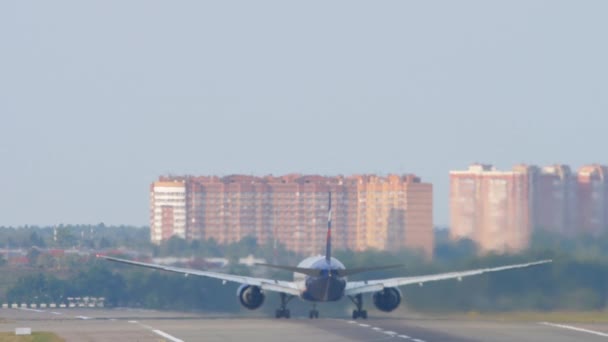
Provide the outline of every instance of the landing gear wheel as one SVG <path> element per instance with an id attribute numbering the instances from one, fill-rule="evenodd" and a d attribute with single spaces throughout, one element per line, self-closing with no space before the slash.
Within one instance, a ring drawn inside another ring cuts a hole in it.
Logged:
<path id="1" fill-rule="evenodd" d="M 277 309 L 275 312 L 275 317 L 278 318 L 284 318 L 289 319 L 290 317 L 290 310 L 288 309 Z"/>
<path id="2" fill-rule="evenodd" d="M 355 319 L 361 318 L 362 319 L 367 319 L 367 311 L 365 310 L 353 310 L 352 314 L 352 318 Z"/>
<path id="3" fill-rule="evenodd" d="M 357 308 L 352 312 L 352 319 L 355 320 L 358 318 L 367 319 L 367 312 L 366 310 L 362 310 L 363 301 L 362 300 L 362 294 L 358 294 L 354 296 L 348 296 L 349 299 L 355 304 Z"/>
<path id="4" fill-rule="evenodd" d="M 319 312 L 316 308 L 316 303 L 313 303 L 312 306 L 312 308 L 309 313 L 309 317 L 310 319 L 314 319 L 319 317 Z"/>
<path id="5" fill-rule="evenodd" d="M 275 318 L 284 318 L 289 319 L 290 317 L 290 310 L 286 308 L 287 303 L 292 299 L 295 297 L 293 296 L 282 293 L 280 294 L 281 302 L 281 307 L 275 311 Z"/>

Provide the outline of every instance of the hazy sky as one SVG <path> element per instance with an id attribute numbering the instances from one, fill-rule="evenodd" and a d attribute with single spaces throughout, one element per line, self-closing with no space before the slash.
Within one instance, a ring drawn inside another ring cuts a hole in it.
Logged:
<path id="1" fill-rule="evenodd" d="M 296 172 L 328 175 L 362 173 L 415 173 L 435 186 L 435 224 L 448 223 L 448 171 L 466 168 L 470 162 L 488 162 L 505 169 L 516 163 L 568 163 L 576 167 L 589 162 L 608 163 L 608 1 L 207 1 L 39 1 L 7 0 L 0 3 L 0 225 L 51 224 L 65 223 L 148 224 L 149 184 L 162 174 L 280 174 Z"/>

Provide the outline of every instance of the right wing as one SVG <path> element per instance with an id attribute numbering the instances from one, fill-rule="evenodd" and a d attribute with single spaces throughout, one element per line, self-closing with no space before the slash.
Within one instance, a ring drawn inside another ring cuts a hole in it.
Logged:
<path id="1" fill-rule="evenodd" d="M 464 271 L 444 273 L 431 275 L 393 278 L 375 280 L 348 282 L 345 291 L 345 295 L 354 295 L 369 292 L 377 292 L 389 287 L 395 287 L 413 284 L 417 284 L 421 285 L 427 282 L 449 279 L 461 279 L 464 277 L 482 274 L 484 273 L 501 271 L 518 268 L 523 268 L 552 262 L 552 260 L 544 260 L 530 263 L 503 266 L 491 268 L 487 268 Z"/>
<path id="2" fill-rule="evenodd" d="M 99 255 L 96 257 L 116 262 L 155 269 L 168 271 L 183 274 L 186 276 L 191 275 L 206 277 L 255 286 L 257 286 L 265 290 L 289 294 L 296 296 L 300 296 L 300 291 L 294 282 L 276 280 L 244 276 L 191 269 L 155 264 L 134 261 Z"/>

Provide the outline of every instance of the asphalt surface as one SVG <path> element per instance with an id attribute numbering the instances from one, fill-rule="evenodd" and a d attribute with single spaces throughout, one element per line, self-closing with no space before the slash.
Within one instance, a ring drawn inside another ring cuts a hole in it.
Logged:
<path id="1" fill-rule="evenodd" d="M 327 318 L 312 320 L 305 317 L 295 317 L 291 319 L 255 318 L 248 316 L 226 316 L 128 309 L 0 309 L 0 331 L 12 332 L 17 327 L 30 327 L 34 331 L 52 331 L 68 341 L 109 341 L 113 342 L 130 341 L 319 341 L 383 341 L 387 340 L 420 342 L 507 341 L 553 341 L 557 342 L 592 341 L 608 341 L 608 324 L 553 324 L 542 322 L 510 322 L 439 319 L 418 316 L 407 318 L 380 318 L 353 321 L 349 319 Z"/>

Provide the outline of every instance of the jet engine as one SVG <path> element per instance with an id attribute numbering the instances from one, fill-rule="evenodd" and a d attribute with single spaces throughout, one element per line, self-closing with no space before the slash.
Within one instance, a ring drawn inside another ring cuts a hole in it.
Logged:
<path id="1" fill-rule="evenodd" d="M 265 297 L 264 293 L 260 287 L 244 284 L 239 287 L 237 291 L 237 295 L 242 306 L 248 309 L 253 310 L 259 308 L 263 304 Z"/>
<path id="2" fill-rule="evenodd" d="M 401 293 L 398 288 L 389 287 L 377 292 L 373 293 L 373 302 L 377 309 L 382 310 L 380 311 L 388 312 L 392 311 L 398 307 L 401 302 Z"/>

